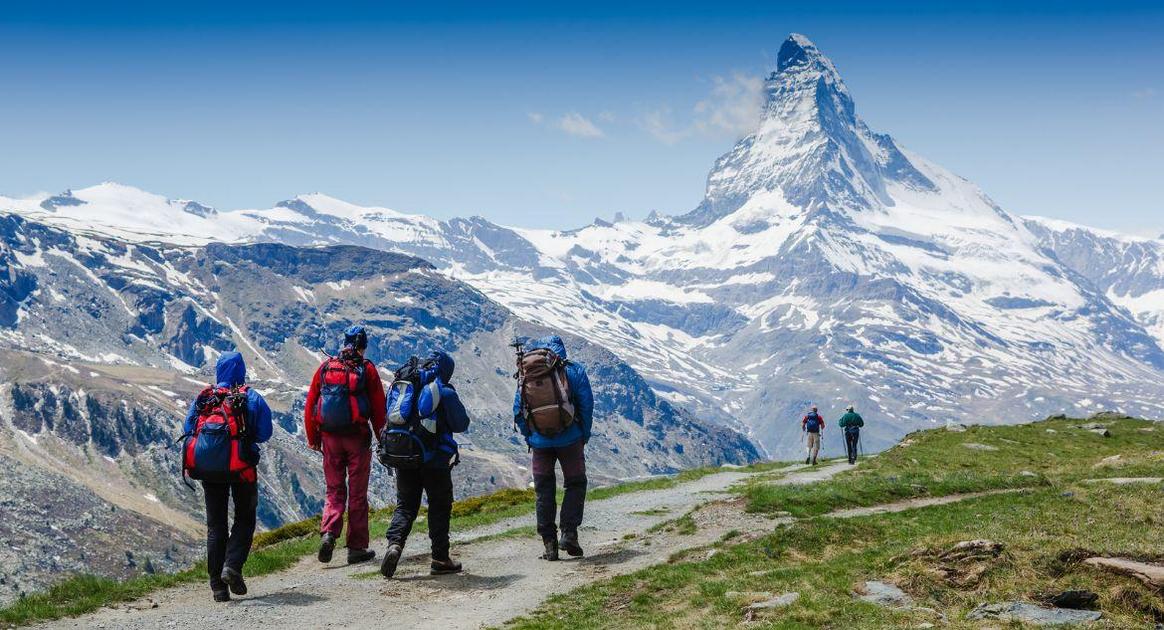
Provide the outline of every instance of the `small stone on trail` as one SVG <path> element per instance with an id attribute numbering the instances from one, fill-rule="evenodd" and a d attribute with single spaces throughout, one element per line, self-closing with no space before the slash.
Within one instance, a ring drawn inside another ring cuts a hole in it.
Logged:
<path id="1" fill-rule="evenodd" d="M 962 445 L 966 448 L 974 450 L 989 451 L 996 451 L 999 449 L 994 446 L 978 443 L 963 443 Z"/>
<path id="2" fill-rule="evenodd" d="M 788 592 L 776 597 L 761 602 L 753 603 L 747 607 L 751 610 L 769 609 L 785 607 L 793 603 L 798 600 L 800 596 L 798 592 Z"/>
<path id="3" fill-rule="evenodd" d="M 982 604 L 968 614 L 966 619 L 975 620 L 991 619 L 1009 622 L 1017 621 L 1039 626 L 1050 626 L 1073 625 L 1089 623 L 1100 619 L 1101 613 L 1097 611 L 1087 611 L 1056 608 L 1045 608 L 1022 602 L 1004 602 L 995 604 Z"/>
<path id="4" fill-rule="evenodd" d="M 721 552 L 717 549 L 712 549 L 708 551 L 706 555 L 706 559 L 710 559 L 718 555 Z"/>
<path id="5" fill-rule="evenodd" d="M 1020 476 L 1029 477 L 1036 477 L 1039 476 L 1035 473 L 1031 471 L 1027 470 L 1024 470 L 1020 472 Z"/>

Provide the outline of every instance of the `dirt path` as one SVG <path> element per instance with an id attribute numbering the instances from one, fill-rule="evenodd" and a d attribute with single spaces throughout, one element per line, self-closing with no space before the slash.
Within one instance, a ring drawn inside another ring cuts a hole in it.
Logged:
<path id="1" fill-rule="evenodd" d="M 666 561 L 674 553 L 714 543 L 733 530 L 760 535 L 794 519 L 745 514 L 740 498 L 724 499 L 723 491 L 752 475 L 740 472 L 722 472 L 666 489 L 631 493 L 589 503 L 581 536 L 589 554 L 582 559 L 550 563 L 538 559 L 541 543 L 532 537 L 494 537 L 510 530 L 532 524 L 532 515 L 511 519 L 454 536 L 454 553 L 466 566 L 464 574 L 438 577 L 428 576 L 427 540 L 423 525 L 414 534 L 394 580 L 383 580 L 376 572 L 378 562 L 350 567 L 337 562 L 323 567 L 310 556 L 284 572 L 248 580 L 251 594 L 224 606 L 210 603 L 208 590 L 201 585 L 168 589 L 137 602 L 39 626 L 46 628 L 146 628 L 153 629 L 317 627 L 367 628 L 387 626 L 469 628 L 497 625 L 536 608 L 547 597 L 596 581 Z M 919 499 L 878 506 L 833 512 L 826 517 L 843 518 L 926 507 L 989 494 L 988 493 Z M 850 466 L 836 463 L 813 468 L 791 466 L 773 484 L 797 484 L 824 481 Z M 694 534 L 649 530 L 654 526 L 690 513 L 697 526 Z"/>
<path id="2" fill-rule="evenodd" d="M 666 489 L 631 493 L 588 503 L 581 537 L 588 554 L 585 558 L 552 563 L 539 560 L 540 541 L 531 537 L 477 539 L 533 524 L 532 514 L 455 535 L 454 554 L 465 564 L 464 574 L 436 577 L 428 576 L 427 539 L 423 524 L 413 534 L 395 579 L 385 581 L 375 572 L 379 563 L 347 567 L 338 561 L 323 567 L 310 556 L 284 572 L 247 580 L 251 594 L 224 605 L 213 605 L 204 585 L 189 585 L 153 594 L 146 600 L 40 626 L 47 628 L 146 628 L 153 629 L 315 627 L 369 628 L 385 626 L 467 628 L 495 625 L 536 608 L 548 595 L 565 592 L 584 584 L 662 562 L 675 552 L 712 543 L 739 524 L 732 518 L 718 518 L 689 535 L 660 533 L 642 536 L 653 526 L 678 517 L 718 497 L 733 484 L 750 477 L 746 472 L 722 472 Z M 849 467 L 845 464 L 830 464 L 814 468 L 790 467 L 778 483 L 806 483 L 824 480 Z"/>

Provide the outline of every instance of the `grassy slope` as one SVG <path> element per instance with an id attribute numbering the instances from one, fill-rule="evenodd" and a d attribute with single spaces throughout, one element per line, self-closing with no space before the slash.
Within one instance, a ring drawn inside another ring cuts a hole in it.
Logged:
<path id="1" fill-rule="evenodd" d="M 511 624 L 517 628 L 714 627 L 744 625 L 750 597 L 739 592 L 800 592 L 801 598 L 788 608 L 755 612 L 753 622 L 773 628 L 892 628 L 939 622 L 934 613 L 885 610 L 853 599 L 851 589 L 866 579 L 895 581 L 923 605 L 946 613 L 952 627 L 977 627 L 963 618 L 978 603 L 1017 599 L 1037 602 L 1045 594 L 1078 587 L 1098 592 L 1107 627 L 1149 627 L 1154 620 L 1164 621 L 1164 599 L 1133 580 L 1093 571 L 1078 562 L 1091 552 L 1164 560 L 1159 538 L 1164 517 L 1159 508 L 1162 492 L 1160 485 L 1113 486 L 1082 483 L 1085 478 L 1159 476 L 1164 468 L 1164 425 L 1142 433 L 1153 424 L 1131 420 L 1107 421 L 1114 435 L 1108 439 L 1069 427 L 1076 421 L 1057 420 L 1021 426 L 972 428 L 964 434 L 938 430 L 914 435 L 901 445 L 828 483 L 793 488 L 751 484 L 742 489 L 754 511 L 786 510 L 807 517 L 750 543 L 721 545 L 721 552 L 708 560 L 702 552 L 553 598 L 534 614 Z M 917 510 L 843 520 L 812 517 L 835 509 L 876 504 L 912 496 L 1016 486 L 1029 486 L 1023 493 L 991 496 Z M 959 541 L 985 537 L 1007 545 L 1003 556 L 990 563 L 963 565 L 949 579 L 939 574 L 936 554 Z M 997 451 L 971 450 L 963 443 L 989 444 Z"/>
<path id="2" fill-rule="evenodd" d="M 157 590 L 177 585 L 206 581 L 206 569 L 203 563 L 189 569 L 173 574 L 145 575 L 122 581 L 90 575 L 79 575 L 68 578 L 46 591 L 28 596 L 0 610 L 0 624 L 22 624 L 83 614 L 104 606 L 134 600 Z M 320 517 L 316 516 L 256 535 L 246 567 L 247 576 L 260 576 L 285 569 L 317 550 Z M 451 526 L 452 531 L 464 531 L 514 517 L 531 514 L 534 508 L 533 490 L 504 489 L 487 495 L 463 499 L 454 503 Z M 587 495 L 591 501 L 633 492 L 666 488 L 716 472 L 721 469 L 708 467 L 683 472 L 676 476 L 651 478 L 612 486 L 591 489 Z M 370 533 L 373 541 L 382 540 L 391 517 L 392 507 L 372 511 L 370 518 Z M 526 528 L 518 528 L 504 535 L 527 534 Z"/>

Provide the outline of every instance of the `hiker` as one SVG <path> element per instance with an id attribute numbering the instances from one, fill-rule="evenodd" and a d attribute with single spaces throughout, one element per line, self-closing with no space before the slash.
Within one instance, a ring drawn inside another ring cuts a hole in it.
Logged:
<path id="1" fill-rule="evenodd" d="M 205 389 L 192 401 L 184 423 L 183 473 L 201 481 L 204 492 L 207 527 L 207 566 L 214 602 L 230 602 L 230 594 L 245 595 L 247 590 L 242 571 L 250 550 L 255 529 L 258 500 L 257 467 L 260 457 L 259 443 L 266 442 L 272 435 L 271 410 L 261 395 L 246 385 L 246 368 L 241 353 L 230 351 L 220 355 L 216 367 L 216 384 Z M 228 504 L 233 497 L 234 521 L 228 531 Z"/>
<path id="2" fill-rule="evenodd" d="M 848 405 L 846 413 L 838 420 L 838 426 L 843 430 L 848 460 L 851 465 L 855 463 L 858 456 L 858 452 L 860 429 L 864 424 L 862 417 L 854 411 L 854 405 Z"/>
<path id="3" fill-rule="evenodd" d="M 518 381 L 513 408 L 515 426 L 522 434 L 532 454 L 532 469 L 536 498 L 537 530 L 544 544 L 543 560 L 558 561 L 560 548 L 576 558 L 584 554 L 578 538 L 578 528 L 582 524 L 587 483 L 584 449 L 592 434 L 593 396 L 586 370 L 582 365 L 568 361 L 565 347 L 559 335 L 551 335 L 528 343 L 518 354 Z M 561 537 L 559 541 L 556 519 L 556 463 L 561 465 L 564 481 L 564 493 L 560 515 Z"/>
<path id="4" fill-rule="evenodd" d="M 308 391 L 304 412 L 304 423 L 308 447 L 322 453 L 326 492 L 326 500 L 320 524 L 321 538 L 317 559 L 324 564 L 331 561 L 336 541 L 342 531 L 346 506 L 348 523 L 347 558 L 349 565 L 364 562 L 375 558 L 375 551 L 369 549 L 368 515 L 370 510 L 367 495 L 371 457 L 371 437 L 380 433 L 385 423 L 386 404 L 383 386 L 375 365 L 363 356 L 369 342 L 363 326 L 356 325 L 346 329 L 340 356 L 327 358 L 316 371 Z"/>
<path id="5" fill-rule="evenodd" d="M 434 351 L 422 365 L 415 357 L 396 371 L 388 401 L 388 420 L 380 441 L 379 458 L 382 463 L 395 469 L 397 502 L 387 533 L 388 546 L 381 564 L 381 574 L 388 579 L 394 574 L 404 546 L 419 512 L 423 492 L 428 502 L 428 529 L 431 546 L 430 575 L 440 575 L 460 572 L 463 566 L 449 556 L 449 531 L 453 497 L 451 470 L 459 461 L 458 446 L 452 434 L 465 432 L 469 428 L 470 419 L 451 381 L 456 366 L 452 357 L 441 351 Z"/>
<path id="6" fill-rule="evenodd" d="M 807 455 L 805 465 L 809 464 L 816 465 L 821 444 L 821 435 L 824 429 L 825 423 L 823 418 L 818 412 L 818 408 L 814 404 L 808 414 L 803 417 L 802 422 L 802 431 L 807 434 Z"/>

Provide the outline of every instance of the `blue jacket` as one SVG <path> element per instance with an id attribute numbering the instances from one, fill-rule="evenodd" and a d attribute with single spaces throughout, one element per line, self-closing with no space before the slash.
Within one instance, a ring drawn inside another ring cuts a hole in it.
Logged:
<path id="1" fill-rule="evenodd" d="M 585 368 L 580 364 L 567 362 L 566 373 L 571 393 L 572 402 L 575 408 L 575 422 L 563 432 L 553 436 L 545 436 L 530 429 L 522 413 L 520 384 L 515 392 L 513 408 L 514 421 L 519 430 L 526 439 L 527 444 L 533 448 L 548 448 L 569 446 L 581 440 L 585 443 L 589 441 L 591 435 L 593 415 L 593 394 Z M 548 348 L 563 359 L 567 359 L 566 349 L 561 338 L 557 334 L 530 341 L 525 348 L 529 350 L 543 348 Z"/>
<path id="2" fill-rule="evenodd" d="M 439 451 L 439 456 L 433 457 L 425 466 L 432 468 L 447 467 L 456 452 L 457 444 L 452 434 L 467 432 L 471 421 L 466 410 L 455 389 L 450 382 L 455 370 L 455 362 L 452 357 L 441 351 L 433 351 L 428 359 L 436 364 L 434 370 L 423 373 L 421 377 L 422 383 L 426 384 L 436 380 L 440 387 L 440 401 L 436 411 Z"/>
<path id="3" fill-rule="evenodd" d="M 273 432 L 271 410 L 261 395 L 253 389 L 248 389 L 248 417 L 255 431 L 255 437 L 251 447 L 257 452 L 259 448 L 257 444 L 269 440 Z M 241 354 L 231 350 L 220 355 L 216 365 L 216 384 L 220 387 L 232 387 L 244 384 L 246 377 L 246 368 Z M 184 424 L 184 433 L 189 434 L 194 430 L 198 416 L 197 395 L 190 405 Z"/>

